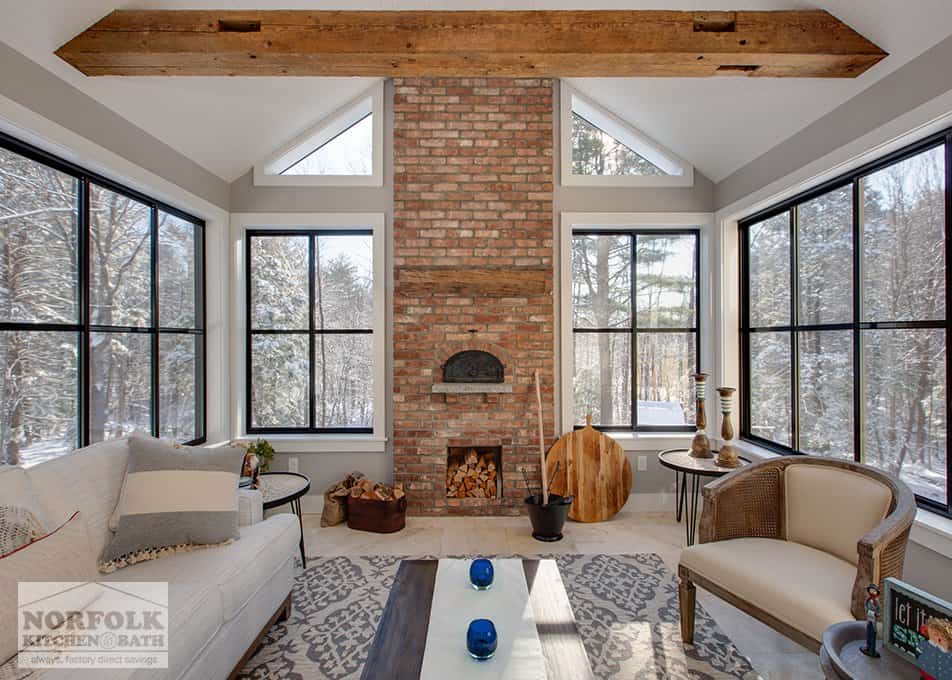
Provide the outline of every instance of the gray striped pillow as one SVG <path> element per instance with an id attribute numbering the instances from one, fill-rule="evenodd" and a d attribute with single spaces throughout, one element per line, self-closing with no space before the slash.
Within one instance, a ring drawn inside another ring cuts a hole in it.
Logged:
<path id="1" fill-rule="evenodd" d="M 118 524 L 115 534 L 104 550 L 99 561 L 99 570 L 108 573 L 141 561 L 151 560 L 196 546 L 205 546 L 226 543 L 238 537 L 238 484 L 244 453 L 242 449 L 230 447 L 209 449 L 188 447 L 174 448 L 155 438 L 134 434 L 129 441 L 129 457 L 118 509 Z"/>

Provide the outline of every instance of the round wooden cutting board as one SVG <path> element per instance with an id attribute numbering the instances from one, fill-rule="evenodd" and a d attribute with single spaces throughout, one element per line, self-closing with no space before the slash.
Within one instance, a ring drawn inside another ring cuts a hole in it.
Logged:
<path id="1" fill-rule="evenodd" d="M 553 478 L 558 461 L 562 461 L 551 488 L 552 493 L 565 496 L 574 495 L 575 499 L 570 507 L 569 518 L 583 522 L 594 522 L 607 520 L 617 514 L 627 501 L 632 487 L 632 473 L 631 466 L 622 448 L 616 441 L 592 428 L 590 416 L 584 428 L 567 434 L 560 438 L 548 453 L 546 461 L 547 474 Z"/>

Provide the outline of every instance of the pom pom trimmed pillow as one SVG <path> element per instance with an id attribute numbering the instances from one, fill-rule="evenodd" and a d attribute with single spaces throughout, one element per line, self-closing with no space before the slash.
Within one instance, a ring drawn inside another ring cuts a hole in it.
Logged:
<path id="1" fill-rule="evenodd" d="M 136 435 L 129 439 L 129 457 L 118 508 L 118 522 L 115 535 L 105 548 L 99 560 L 99 570 L 108 573 L 138 562 L 155 559 L 179 551 L 187 551 L 193 547 L 224 544 L 238 538 L 238 486 L 244 450 L 236 448 L 173 448 L 155 438 Z"/>

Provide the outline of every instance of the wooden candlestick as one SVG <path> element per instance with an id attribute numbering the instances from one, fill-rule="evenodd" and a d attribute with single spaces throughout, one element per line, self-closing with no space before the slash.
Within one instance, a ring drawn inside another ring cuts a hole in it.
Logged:
<path id="1" fill-rule="evenodd" d="M 696 404 L 697 412 L 696 421 L 697 431 L 693 439 L 691 446 L 690 455 L 697 458 L 712 458 L 709 439 L 706 433 L 706 413 L 705 409 L 706 393 L 706 380 L 709 375 L 702 373 L 698 373 L 693 376 L 695 381 L 696 395 Z"/>
<path id="2" fill-rule="evenodd" d="M 718 466 L 731 468 L 739 466 L 738 455 L 731 442 L 734 437 L 734 432 L 730 417 L 732 411 L 733 397 L 736 388 L 722 387 L 717 389 L 719 395 L 722 417 L 721 437 L 722 441 L 719 453 L 717 459 Z"/>

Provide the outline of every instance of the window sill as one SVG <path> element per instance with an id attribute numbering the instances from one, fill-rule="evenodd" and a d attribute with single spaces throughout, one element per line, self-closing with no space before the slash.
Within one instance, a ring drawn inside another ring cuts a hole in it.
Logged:
<path id="1" fill-rule="evenodd" d="M 910 534 L 910 540 L 945 557 L 952 559 L 952 520 L 919 507 Z M 749 442 L 738 441 L 735 446 L 740 451 L 757 461 L 781 456 L 779 454 Z"/>
<path id="2" fill-rule="evenodd" d="M 683 447 L 689 447 L 695 433 L 675 432 L 601 432 L 610 437 L 620 444 L 624 451 L 649 451 L 656 452 L 663 449 Z"/>
<path id="3" fill-rule="evenodd" d="M 336 434 L 328 435 L 313 435 L 246 435 L 234 438 L 239 441 L 254 441 L 258 439 L 266 439 L 275 449 L 279 453 L 383 453 L 386 449 L 387 437 L 365 434 L 343 435 Z"/>
<path id="4" fill-rule="evenodd" d="M 952 558 L 952 520 L 932 512 L 919 508 L 910 535 L 910 540 L 947 558 Z"/>

